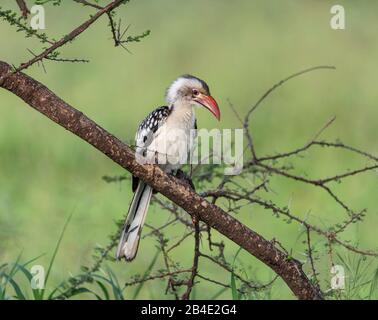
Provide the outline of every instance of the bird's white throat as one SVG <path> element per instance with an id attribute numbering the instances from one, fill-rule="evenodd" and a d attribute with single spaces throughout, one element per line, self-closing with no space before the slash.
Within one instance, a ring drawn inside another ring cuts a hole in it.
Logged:
<path id="1" fill-rule="evenodd" d="M 169 125 L 173 127 L 177 127 L 183 129 L 183 128 L 187 129 L 191 129 L 194 127 L 195 115 L 194 107 L 192 104 L 188 103 L 180 103 L 176 102 L 173 106 L 172 104 L 172 110 L 170 115 L 168 119 L 167 120 L 167 124 L 169 121 Z"/>

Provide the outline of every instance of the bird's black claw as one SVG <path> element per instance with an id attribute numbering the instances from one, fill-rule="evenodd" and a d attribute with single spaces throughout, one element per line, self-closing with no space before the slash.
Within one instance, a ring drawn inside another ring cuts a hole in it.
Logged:
<path id="1" fill-rule="evenodd" d="M 191 178 L 184 173 L 181 169 L 178 169 L 176 172 L 175 176 L 185 184 L 191 188 L 191 189 L 195 191 L 195 187 Z"/>

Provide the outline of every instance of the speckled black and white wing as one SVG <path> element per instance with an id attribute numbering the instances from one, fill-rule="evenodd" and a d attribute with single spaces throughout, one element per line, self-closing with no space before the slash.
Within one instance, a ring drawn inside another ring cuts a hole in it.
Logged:
<path id="1" fill-rule="evenodd" d="M 140 124 L 136 133 L 135 140 L 136 150 L 135 148 L 136 153 L 141 154 L 139 155 L 144 155 L 149 146 L 153 140 L 157 131 L 165 122 L 171 112 L 171 108 L 167 106 L 162 106 L 149 113 L 147 116 Z M 138 179 L 133 176 L 133 191 L 135 191 L 137 187 L 138 183 Z"/>
<path id="2" fill-rule="evenodd" d="M 171 110 L 168 106 L 163 106 L 158 108 L 153 111 L 143 120 L 138 129 L 135 137 L 135 141 L 138 153 L 142 153 L 144 149 L 150 145 L 153 139 L 156 132 L 165 122 L 169 115 Z"/>

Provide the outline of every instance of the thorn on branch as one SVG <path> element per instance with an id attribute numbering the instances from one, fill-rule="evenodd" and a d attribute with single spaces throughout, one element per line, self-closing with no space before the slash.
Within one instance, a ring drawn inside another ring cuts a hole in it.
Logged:
<path id="1" fill-rule="evenodd" d="M 136 36 L 128 36 L 125 38 L 126 34 L 130 27 L 130 25 L 128 25 L 122 32 L 121 29 L 122 29 L 121 24 L 121 20 L 120 18 L 118 23 L 115 22 L 113 17 L 111 13 L 108 13 L 109 23 L 111 30 L 114 43 L 116 47 L 120 46 L 124 49 L 130 53 L 131 53 L 129 49 L 126 46 L 127 43 L 135 42 L 139 42 L 150 34 L 150 30 L 147 30 L 141 34 Z"/>

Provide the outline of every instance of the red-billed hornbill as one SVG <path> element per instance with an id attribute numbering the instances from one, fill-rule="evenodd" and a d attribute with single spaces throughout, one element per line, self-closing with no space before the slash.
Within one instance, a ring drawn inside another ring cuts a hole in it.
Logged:
<path id="1" fill-rule="evenodd" d="M 195 136 L 196 122 L 194 107 L 203 106 L 213 113 L 216 118 L 220 121 L 220 112 L 217 103 L 211 95 L 208 85 L 202 79 L 189 75 L 184 75 L 175 80 L 167 90 L 166 95 L 167 106 L 160 107 L 151 112 L 142 122 L 137 130 L 135 139 L 136 145 L 136 158 L 143 159 L 149 163 L 157 163 L 166 173 L 175 173 L 189 157 L 193 147 L 193 141 Z M 117 259 L 124 257 L 127 262 L 135 258 L 137 251 L 142 229 L 146 216 L 153 190 L 150 186 L 133 176 L 132 185 L 134 194 L 122 232 L 117 252 Z"/>

